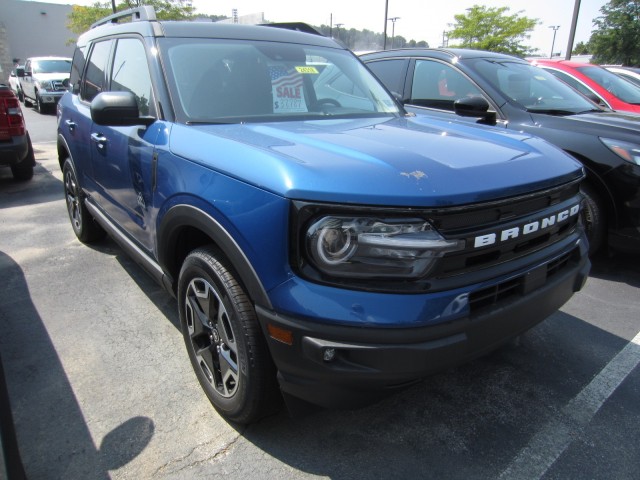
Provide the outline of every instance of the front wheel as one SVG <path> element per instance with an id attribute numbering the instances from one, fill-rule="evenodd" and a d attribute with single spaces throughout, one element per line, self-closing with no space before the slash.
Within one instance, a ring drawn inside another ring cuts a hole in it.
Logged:
<path id="1" fill-rule="evenodd" d="M 183 335 L 190 360 L 200 383 L 211 403 L 228 420 L 242 424 L 251 423 L 274 411 L 279 402 L 275 368 L 268 352 L 268 348 L 262 335 L 252 303 L 230 270 L 218 259 L 219 255 L 212 247 L 204 247 L 191 252 L 183 263 L 178 282 L 178 303 Z"/>
<path id="2" fill-rule="evenodd" d="M 589 256 L 595 255 L 602 246 L 606 237 L 606 221 L 604 208 L 600 197 L 593 187 L 588 182 L 583 182 L 581 186 L 581 191 L 585 198 L 585 207 L 584 212 L 585 228 L 589 244 Z"/>
<path id="3" fill-rule="evenodd" d="M 75 169 L 71 160 L 67 158 L 64 163 L 63 168 L 63 175 L 65 198 L 69 216 L 74 232 L 79 240 L 84 243 L 89 243 L 100 239 L 104 237 L 105 233 L 101 226 L 95 222 L 84 203 L 84 195 L 80 187 L 77 177 Z"/>

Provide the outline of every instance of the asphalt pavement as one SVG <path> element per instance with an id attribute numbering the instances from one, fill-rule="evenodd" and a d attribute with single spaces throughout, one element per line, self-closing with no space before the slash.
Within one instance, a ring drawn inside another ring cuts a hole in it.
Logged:
<path id="1" fill-rule="evenodd" d="M 208 403 L 192 371 L 179 329 L 176 303 L 109 239 L 87 247 L 76 240 L 67 217 L 55 147 L 55 117 L 25 109 L 38 163 L 32 182 L 14 182 L 8 169 L 0 169 L 0 349 L 20 455 L 29 479 L 187 479 L 197 478 L 256 479 L 367 479 L 371 478 L 480 479 L 636 479 L 640 470 L 640 333 L 640 258 L 618 255 L 597 257 L 586 287 L 555 314 L 511 344 L 472 363 L 438 374 L 407 390 L 365 409 L 342 411 L 322 411 L 294 420 L 283 410 L 255 425 L 240 428 L 224 421 Z"/>

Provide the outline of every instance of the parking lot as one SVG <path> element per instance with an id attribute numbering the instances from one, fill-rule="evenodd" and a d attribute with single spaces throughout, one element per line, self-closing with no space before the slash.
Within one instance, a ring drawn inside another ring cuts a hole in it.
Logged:
<path id="1" fill-rule="evenodd" d="M 15 183 L 8 168 L 0 171 L 0 348 L 22 460 L 29 479 L 325 478 L 570 479 L 636 479 L 640 470 L 640 289 L 640 258 L 618 255 L 596 257 L 588 284 L 563 309 L 514 342 L 475 362 L 440 374 L 368 408 L 350 411 L 321 411 L 292 420 L 285 410 L 250 427 L 234 427 L 219 417 L 202 392 L 189 362 L 180 332 L 176 303 L 109 239 L 88 247 L 78 242 L 70 226 L 62 193 L 62 178 L 55 153 L 55 117 L 24 108 L 38 163 L 32 182 Z"/>

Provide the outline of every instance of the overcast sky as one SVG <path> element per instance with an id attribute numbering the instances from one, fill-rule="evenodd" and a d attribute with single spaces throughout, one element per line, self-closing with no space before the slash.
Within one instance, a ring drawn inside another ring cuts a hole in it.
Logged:
<path id="1" fill-rule="evenodd" d="M 300 21 L 316 25 L 325 24 L 343 24 L 342 28 L 368 29 L 377 32 L 384 31 L 385 3 L 388 2 L 388 17 L 399 17 L 395 24 L 395 33 L 409 40 L 426 40 L 432 48 L 442 45 L 443 31 L 450 29 L 450 24 L 454 23 L 454 15 L 464 13 L 466 9 L 476 4 L 492 7 L 508 6 L 510 14 L 519 13 L 530 18 L 539 19 L 541 23 L 532 33 L 528 45 L 539 50 L 542 55 L 549 55 L 553 38 L 552 25 L 561 27 L 557 30 L 554 50 L 565 56 L 575 0 L 484 0 L 480 1 L 452 0 L 310 0 L 303 1 L 279 0 L 233 0 L 227 1 L 205 0 L 193 0 L 193 4 L 199 13 L 230 16 L 234 8 L 242 15 L 264 12 L 266 20 L 278 22 Z M 592 20 L 600 15 L 600 8 L 608 2 L 604 0 L 582 0 L 576 32 L 576 42 L 588 40 L 593 29 Z M 94 0 L 51 0 L 52 3 L 76 4 L 91 5 Z M 392 25 L 389 21 L 387 31 L 390 38 L 392 31 Z"/>

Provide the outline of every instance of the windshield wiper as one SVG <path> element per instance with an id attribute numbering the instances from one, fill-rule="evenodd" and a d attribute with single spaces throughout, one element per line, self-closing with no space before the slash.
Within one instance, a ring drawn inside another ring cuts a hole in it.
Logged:
<path id="1" fill-rule="evenodd" d="M 579 112 L 577 112 L 568 110 L 556 109 L 535 109 L 527 108 L 527 111 L 531 113 L 547 114 L 552 115 L 565 116 L 574 115 Z"/>

